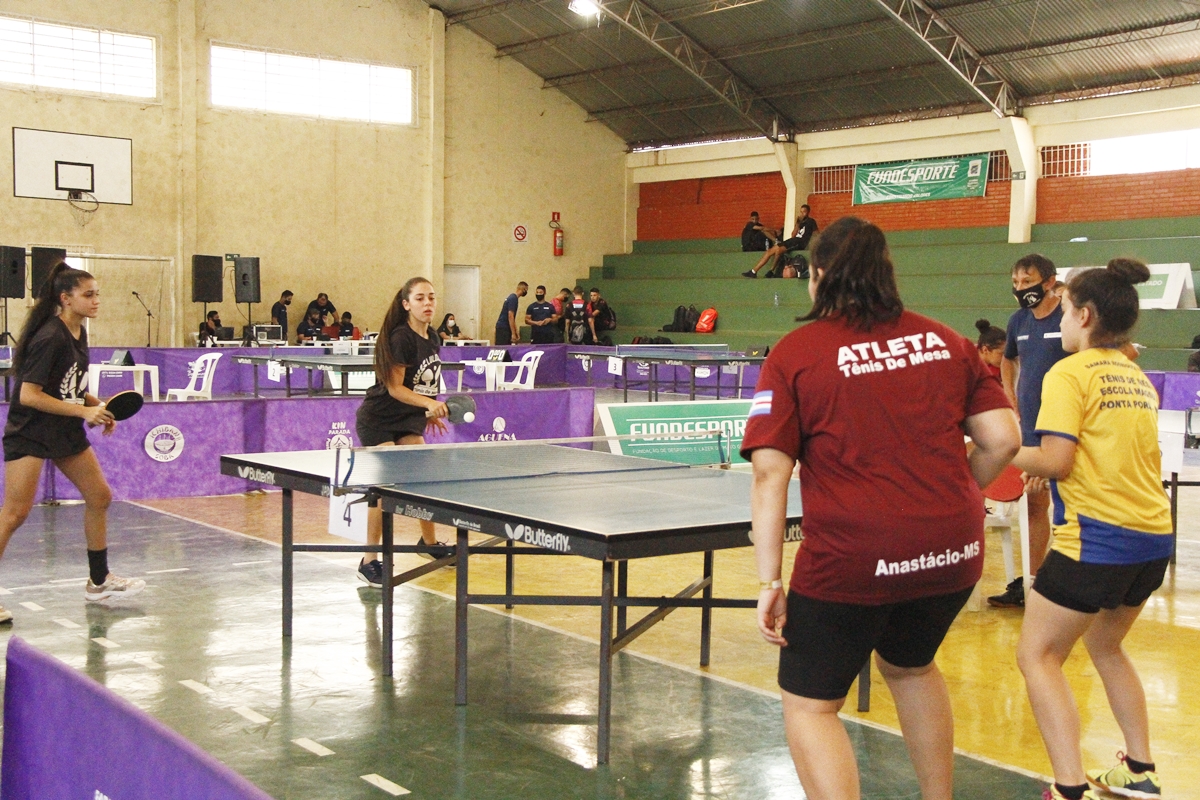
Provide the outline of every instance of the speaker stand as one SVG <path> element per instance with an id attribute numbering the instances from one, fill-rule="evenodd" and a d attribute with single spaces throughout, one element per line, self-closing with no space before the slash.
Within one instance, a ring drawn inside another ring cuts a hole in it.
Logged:
<path id="1" fill-rule="evenodd" d="M 133 296 L 135 296 L 146 311 L 147 319 L 147 340 L 146 347 L 151 348 L 151 334 L 153 314 L 150 309 L 137 292 L 133 292 Z"/>
<path id="2" fill-rule="evenodd" d="M 243 341 L 243 346 L 252 346 L 253 340 L 252 303 L 248 302 L 247 305 L 247 313 L 246 317 L 247 321 L 247 325 L 244 332 Z"/>
<path id="3" fill-rule="evenodd" d="M 15 344 L 15 338 L 10 332 L 8 326 L 8 297 L 3 297 L 3 316 L 4 320 L 3 331 L 0 335 L 0 347 Z"/>

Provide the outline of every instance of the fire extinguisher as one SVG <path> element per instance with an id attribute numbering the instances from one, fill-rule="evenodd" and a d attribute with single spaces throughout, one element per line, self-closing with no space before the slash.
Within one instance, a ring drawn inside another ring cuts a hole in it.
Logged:
<path id="1" fill-rule="evenodd" d="M 564 232 L 560 223 L 560 216 L 559 212 L 552 212 L 552 219 L 549 224 L 553 231 L 553 256 L 561 256 L 564 254 Z"/>

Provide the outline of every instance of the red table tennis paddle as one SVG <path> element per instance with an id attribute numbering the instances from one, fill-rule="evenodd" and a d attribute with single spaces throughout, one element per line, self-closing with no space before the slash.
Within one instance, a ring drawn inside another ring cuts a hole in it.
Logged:
<path id="1" fill-rule="evenodd" d="M 111 413 L 115 420 L 120 421 L 125 420 L 133 416 L 144 406 L 144 395 L 132 390 L 117 393 L 102 405 Z"/>
<path id="2" fill-rule="evenodd" d="M 447 420 L 453 424 L 470 423 L 475 420 L 476 404 L 473 398 L 468 395 L 451 395 L 444 400 L 448 410 Z M 431 412 L 426 412 L 426 417 L 431 416 Z"/>

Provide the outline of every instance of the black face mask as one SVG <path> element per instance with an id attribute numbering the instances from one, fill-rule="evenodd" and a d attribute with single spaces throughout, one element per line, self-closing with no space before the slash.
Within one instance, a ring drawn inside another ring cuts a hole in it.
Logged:
<path id="1" fill-rule="evenodd" d="M 540 293 L 535 295 L 536 301 L 541 302 L 545 300 L 545 295 L 544 293 Z"/>
<path id="2" fill-rule="evenodd" d="M 1014 289 L 1013 293 L 1022 308 L 1032 308 L 1037 306 L 1044 298 L 1046 294 L 1046 289 L 1041 283 L 1024 289 Z"/>

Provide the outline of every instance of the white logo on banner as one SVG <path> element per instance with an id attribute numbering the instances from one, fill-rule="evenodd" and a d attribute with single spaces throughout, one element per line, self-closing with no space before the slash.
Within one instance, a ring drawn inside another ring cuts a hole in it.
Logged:
<path id="1" fill-rule="evenodd" d="M 160 462 L 172 462 L 180 456 L 184 447 L 184 435 L 176 426 L 165 424 L 151 429 L 146 435 L 144 442 L 145 451 L 153 459 Z"/>
<path id="2" fill-rule="evenodd" d="M 352 438 L 348 430 L 346 422 L 334 422 L 328 432 L 325 447 L 327 450 L 348 449 L 353 447 L 353 443 Z"/>
<path id="3" fill-rule="evenodd" d="M 503 417 L 496 416 L 492 422 L 493 431 L 497 433 L 503 433 L 506 428 L 506 422 Z"/>

